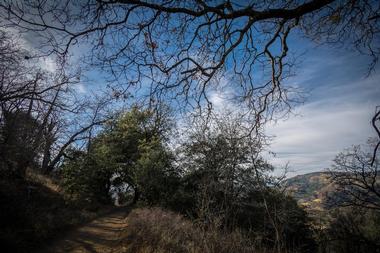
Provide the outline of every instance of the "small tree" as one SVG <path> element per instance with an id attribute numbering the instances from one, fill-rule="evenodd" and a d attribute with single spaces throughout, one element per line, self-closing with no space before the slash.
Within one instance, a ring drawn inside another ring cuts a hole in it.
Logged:
<path id="1" fill-rule="evenodd" d="M 208 220 L 215 218 L 222 219 L 223 224 L 233 223 L 232 218 L 235 211 L 234 207 L 240 200 L 242 194 L 253 187 L 257 186 L 257 181 L 255 175 L 255 170 L 262 172 L 267 172 L 273 168 L 266 163 L 261 163 L 262 159 L 259 155 L 261 145 L 256 139 L 246 135 L 247 133 L 243 122 L 238 115 L 219 114 L 214 116 L 211 122 L 206 122 L 198 121 L 188 127 L 188 135 L 180 150 L 180 157 L 182 157 L 180 165 L 184 171 L 193 176 L 188 176 L 188 178 L 195 181 L 198 201 L 201 218 Z"/>
<path id="2" fill-rule="evenodd" d="M 284 195 L 277 186 L 278 180 L 269 174 L 275 169 L 261 157 L 262 144 L 258 142 L 258 138 L 251 138 L 247 133 L 249 129 L 238 115 L 227 114 L 216 115 L 204 126 L 201 121 L 189 126 L 189 134 L 180 149 L 180 164 L 185 174 L 185 182 L 192 187 L 187 188 L 193 196 L 195 215 L 206 228 L 210 227 L 231 230 L 238 228 L 250 233 L 259 241 L 261 247 L 273 247 L 279 252 L 301 248 L 305 251 L 313 250 L 314 244 L 307 224 L 308 220 L 305 211 L 299 208 L 295 200 Z"/>

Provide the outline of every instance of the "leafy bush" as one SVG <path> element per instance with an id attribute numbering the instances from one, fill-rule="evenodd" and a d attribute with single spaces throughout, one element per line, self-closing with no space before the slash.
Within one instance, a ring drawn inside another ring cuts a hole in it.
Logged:
<path id="1" fill-rule="evenodd" d="M 71 159 L 65 162 L 62 167 L 62 185 L 65 191 L 65 195 L 72 201 L 78 202 L 97 203 L 110 203 L 110 198 L 109 193 L 111 185 L 110 184 L 110 179 L 113 172 L 104 167 L 100 167 L 94 157 L 83 152 L 77 151 L 71 151 Z"/>

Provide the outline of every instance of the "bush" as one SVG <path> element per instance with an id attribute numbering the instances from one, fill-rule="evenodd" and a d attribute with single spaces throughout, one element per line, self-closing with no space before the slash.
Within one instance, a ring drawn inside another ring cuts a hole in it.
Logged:
<path id="1" fill-rule="evenodd" d="M 112 171 L 98 165 L 96 160 L 91 156 L 80 151 L 72 151 L 72 158 L 65 161 L 61 169 L 62 179 L 62 184 L 66 197 L 71 201 L 80 202 L 85 202 L 89 204 L 94 204 L 98 203 L 107 204 L 111 202 L 110 189 L 111 186 L 110 179 L 112 175 Z"/>
<path id="2" fill-rule="evenodd" d="M 380 252 L 380 212 L 376 210 L 368 210 L 349 207 L 350 208 L 342 208 L 334 210 L 332 214 L 333 218 L 332 222 L 326 230 L 324 236 L 325 236 L 324 240 L 321 240 L 320 247 L 336 253 L 376 252 Z"/>
<path id="3" fill-rule="evenodd" d="M 202 229 L 180 215 L 175 213 L 157 208 L 146 209 L 136 209 L 131 212 L 127 220 L 128 226 L 125 232 L 123 246 L 126 250 L 125 252 L 143 253 L 148 252 L 177 252 L 208 253 L 216 252 L 220 253 L 241 252 L 254 252 L 254 248 L 251 241 L 238 231 L 231 232 L 227 232 L 212 228 Z"/>

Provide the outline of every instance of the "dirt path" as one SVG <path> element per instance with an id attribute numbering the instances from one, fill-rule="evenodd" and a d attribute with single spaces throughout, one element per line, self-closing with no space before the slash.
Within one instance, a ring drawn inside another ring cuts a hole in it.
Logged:
<path id="1" fill-rule="evenodd" d="M 115 252 L 121 238 L 121 233 L 126 226 L 125 218 L 127 214 L 127 210 L 118 210 L 97 219 L 70 232 L 62 239 L 53 243 L 52 245 L 44 249 L 41 253 L 64 253 L 62 252 L 77 253 L 81 252 L 90 253 L 99 253 L 97 252 L 108 253 Z"/>

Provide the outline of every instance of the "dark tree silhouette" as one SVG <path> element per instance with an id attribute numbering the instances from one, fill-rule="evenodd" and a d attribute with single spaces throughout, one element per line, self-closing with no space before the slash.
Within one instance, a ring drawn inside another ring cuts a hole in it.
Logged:
<path id="1" fill-rule="evenodd" d="M 82 139 L 93 128 L 105 122 L 106 118 L 103 112 L 110 99 L 93 97 L 88 100 L 77 97 L 73 87 L 80 81 L 76 72 L 69 74 L 64 68 L 58 68 L 53 72 L 40 67 L 40 59 L 34 56 L 21 46 L 21 42 L 7 31 L 0 31 L 0 145 L 1 171 L 13 175 L 23 176 L 27 167 L 38 164 L 45 173 L 51 172 L 61 160 L 67 148 L 75 142 Z"/>

